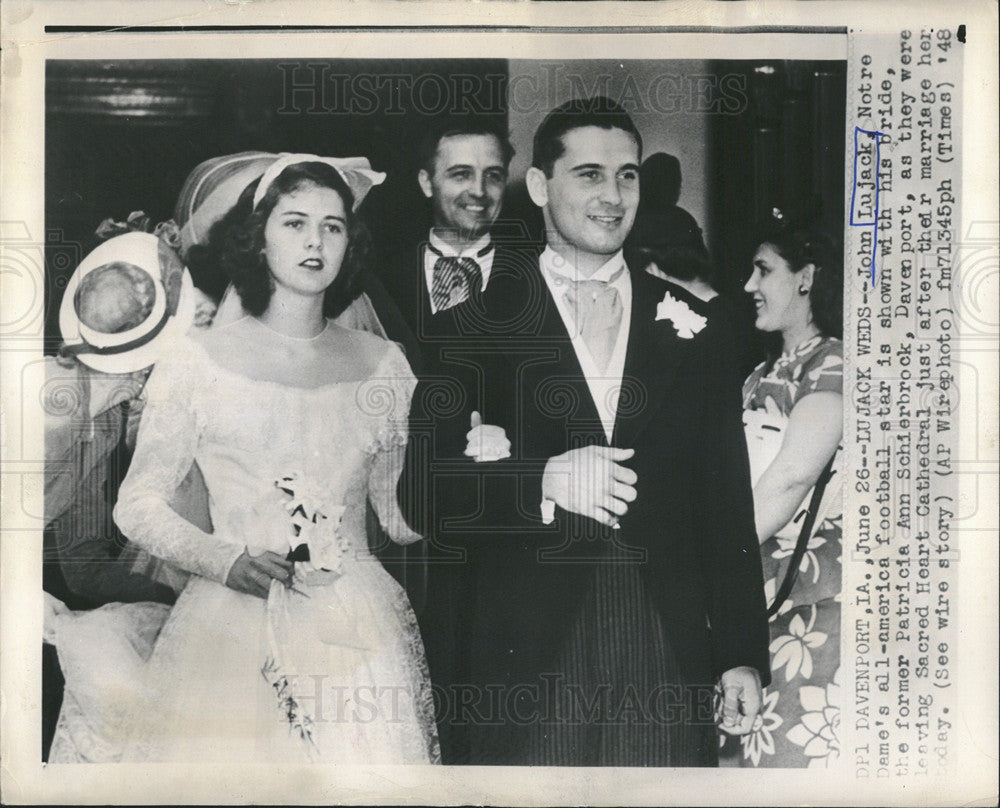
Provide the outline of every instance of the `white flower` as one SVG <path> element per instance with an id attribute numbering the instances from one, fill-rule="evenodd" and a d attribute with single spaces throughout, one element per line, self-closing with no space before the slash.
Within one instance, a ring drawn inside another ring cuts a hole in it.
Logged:
<path id="1" fill-rule="evenodd" d="M 800 703 L 805 711 L 801 719 L 801 723 L 795 725 L 787 733 L 788 740 L 803 748 L 804 754 L 810 759 L 808 768 L 835 767 L 839 761 L 840 745 L 839 737 L 840 719 L 840 668 L 834 673 L 833 680 L 824 688 L 813 686 L 802 686 L 799 691 Z"/>
<path id="2" fill-rule="evenodd" d="M 348 543 L 339 535 L 340 521 L 346 507 L 341 505 L 329 509 L 333 513 L 330 517 L 320 514 L 313 520 L 307 521 L 298 516 L 293 520 L 299 528 L 298 543 L 308 545 L 310 560 L 306 562 L 298 562 L 307 571 L 311 569 L 341 572 L 343 558 L 350 549 Z"/>
<path id="3" fill-rule="evenodd" d="M 750 760 L 755 767 L 759 766 L 762 755 L 775 755 L 775 747 L 773 734 L 783 723 L 783 719 L 775 710 L 779 697 L 779 691 L 775 689 L 765 694 L 759 720 L 755 725 L 755 729 L 749 734 L 741 738 L 744 758 Z"/>
<path id="4" fill-rule="evenodd" d="M 312 519 L 315 515 L 331 516 L 327 512 L 334 497 L 330 487 L 306 476 L 300 472 L 296 471 L 275 480 L 275 485 L 289 494 L 291 498 L 286 504 L 286 510 L 291 514 L 301 508 L 306 519 Z"/>
<path id="5" fill-rule="evenodd" d="M 817 608 L 812 605 L 810 621 L 807 626 L 800 615 L 794 615 L 789 624 L 790 634 L 779 637 L 770 644 L 770 651 L 774 655 L 771 668 L 775 671 L 786 665 L 785 675 L 786 681 L 791 681 L 800 671 L 804 679 L 809 679 L 812 675 L 813 668 L 811 655 L 809 649 L 822 646 L 829 637 L 826 633 L 812 630 L 817 614 Z"/>
<path id="6" fill-rule="evenodd" d="M 296 534 L 289 542 L 291 550 L 303 543 L 308 546 L 310 561 L 296 563 L 304 574 L 312 572 L 329 571 L 339 573 L 342 568 L 342 559 L 350 549 L 350 542 L 339 534 L 341 520 L 346 508 L 343 504 L 336 504 L 332 489 L 297 471 L 275 479 L 275 486 L 290 497 L 284 505 Z"/>
<path id="7" fill-rule="evenodd" d="M 657 306 L 656 320 L 667 319 L 671 321 L 679 337 L 683 339 L 690 339 L 704 328 L 707 323 L 707 319 L 691 310 L 687 304 L 673 297 L 670 292 L 666 292 L 663 299 Z"/>
<path id="8" fill-rule="evenodd" d="M 282 492 L 272 487 L 266 489 L 262 495 L 255 500 L 248 496 L 246 506 L 233 514 L 229 526 L 230 541 L 245 543 L 250 556 L 258 556 L 267 551 L 284 555 L 297 545 L 295 525 L 285 510 L 285 496 Z"/>
<path id="9" fill-rule="evenodd" d="M 820 566 L 818 557 L 814 551 L 826 543 L 825 538 L 816 534 L 810 538 L 800 563 L 799 570 L 804 575 L 812 565 L 814 571 L 812 580 L 813 584 L 818 581 L 820 574 Z M 798 536 L 791 538 L 783 538 L 777 536 L 778 547 L 772 554 L 772 558 L 779 561 L 792 555 L 798 540 Z"/>

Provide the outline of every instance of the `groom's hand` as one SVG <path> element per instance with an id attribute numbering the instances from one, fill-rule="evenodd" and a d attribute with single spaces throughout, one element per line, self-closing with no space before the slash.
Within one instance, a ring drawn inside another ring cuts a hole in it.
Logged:
<path id="1" fill-rule="evenodd" d="M 618 462 L 632 458 L 634 449 L 621 449 L 591 445 L 550 458 L 545 467 L 542 484 L 543 497 L 554 502 L 562 509 L 589 517 L 609 526 L 614 526 L 627 511 L 629 502 L 635 501 L 637 474 Z"/>
<path id="2" fill-rule="evenodd" d="M 728 670 L 722 674 L 719 685 L 722 692 L 722 715 L 721 730 L 732 735 L 743 735 L 751 732 L 754 728 L 762 707 L 762 689 L 759 675 L 756 669 L 746 666 L 742 666 Z"/>

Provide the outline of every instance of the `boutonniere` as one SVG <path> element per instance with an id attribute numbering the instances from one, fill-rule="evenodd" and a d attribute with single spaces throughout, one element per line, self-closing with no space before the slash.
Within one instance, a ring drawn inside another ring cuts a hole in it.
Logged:
<path id="1" fill-rule="evenodd" d="M 670 320 L 680 338 L 685 339 L 690 339 L 707 325 L 707 319 L 693 311 L 687 304 L 673 297 L 670 292 L 666 292 L 663 299 L 657 306 L 656 320 L 666 319 Z"/>

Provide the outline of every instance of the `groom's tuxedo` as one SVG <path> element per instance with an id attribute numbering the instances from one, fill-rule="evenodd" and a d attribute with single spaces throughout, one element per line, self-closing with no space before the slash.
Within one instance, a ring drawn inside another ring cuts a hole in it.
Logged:
<path id="1" fill-rule="evenodd" d="M 449 627 L 443 620 L 423 628 L 433 678 L 443 692 L 446 725 L 461 727 L 462 757 L 477 763 L 589 763 L 595 759 L 579 749 L 589 738 L 561 713 L 575 692 L 589 708 L 606 683 L 618 678 L 642 701 L 657 687 L 670 685 L 672 715 L 661 722 L 672 737 L 652 742 L 657 751 L 633 760 L 679 766 L 711 763 L 716 753 L 709 692 L 724 670 L 751 665 L 768 681 L 767 623 L 739 396 L 730 367 L 734 351 L 726 330 L 710 322 L 695 335 L 657 314 L 666 293 L 679 303 L 663 310 L 704 312 L 700 302 L 681 289 L 641 272 L 631 274 L 631 314 L 621 394 L 610 444 L 572 341 L 534 256 L 521 256 L 492 277 L 482 319 L 495 325 L 486 380 L 455 419 L 436 419 L 435 450 L 410 464 L 403 480 L 420 479 L 428 491 L 423 528 L 440 553 L 457 552 L 452 588 L 437 610 L 457 616 Z M 617 530 L 557 508 L 553 524 L 542 524 L 542 473 L 547 459 L 589 444 L 635 449 L 634 457 L 622 463 L 637 472 L 636 497 Z M 469 410 L 481 408 L 486 422 L 505 427 L 513 457 L 494 463 L 462 463 Z M 443 645 L 427 633 L 439 627 L 457 632 Z M 459 652 L 450 660 L 433 651 L 450 645 Z M 627 754 L 608 760 L 633 762 Z"/>

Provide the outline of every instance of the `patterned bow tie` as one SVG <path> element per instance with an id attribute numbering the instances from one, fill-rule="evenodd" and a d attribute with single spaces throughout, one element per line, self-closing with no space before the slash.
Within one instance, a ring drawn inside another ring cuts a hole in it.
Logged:
<path id="1" fill-rule="evenodd" d="M 606 371 L 617 340 L 623 315 L 622 303 L 617 289 L 613 285 L 621 276 L 625 269 L 623 266 L 606 281 L 594 280 L 574 280 L 558 273 L 552 273 L 556 287 L 565 287 L 563 298 L 573 312 L 577 334 L 582 336 L 595 363 L 601 372 Z"/>
<path id="2" fill-rule="evenodd" d="M 431 294 L 436 310 L 440 312 L 457 305 L 468 299 L 471 289 L 480 287 L 482 274 L 480 266 L 474 259 L 467 257 L 440 256 L 434 264 Z"/>
<path id="3" fill-rule="evenodd" d="M 481 259 L 495 249 L 491 240 L 484 247 L 477 251 L 475 258 L 469 257 L 446 256 L 431 243 L 427 243 L 427 249 L 438 257 L 432 270 L 431 298 L 436 311 L 440 312 L 457 305 L 469 298 L 471 291 L 482 289 L 482 269 L 476 259 Z"/>

